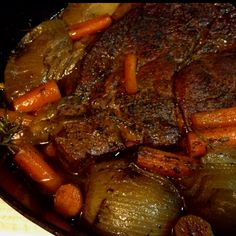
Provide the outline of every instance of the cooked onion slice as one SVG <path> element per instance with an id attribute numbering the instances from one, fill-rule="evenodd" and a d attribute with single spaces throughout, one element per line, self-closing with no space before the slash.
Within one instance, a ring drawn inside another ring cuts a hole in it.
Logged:
<path id="1" fill-rule="evenodd" d="M 181 201 L 178 193 L 171 183 L 165 178 L 158 176 L 154 179 L 143 174 L 125 167 L 128 165 L 122 161 L 110 161 L 112 162 L 98 164 L 93 167 L 91 173 L 87 187 L 87 191 L 83 216 L 85 220 L 95 227 L 96 230 L 101 232 L 106 235 L 114 234 L 117 235 L 169 235 L 171 228 L 173 222 L 180 213 Z"/>
<path id="2" fill-rule="evenodd" d="M 69 27 L 70 27 L 79 23 L 84 22 L 93 18 L 97 16 L 100 16 L 105 14 L 112 15 L 120 4 L 118 3 L 68 3 L 68 5 L 65 9 L 62 14 L 62 18 L 66 23 Z"/>
<path id="3" fill-rule="evenodd" d="M 195 175 L 191 177 L 182 179 L 181 184 L 183 189 L 183 194 L 186 201 L 187 208 L 191 209 L 191 212 L 203 218 L 209 222 L 215 232 L 219 232 L 220 235 L 236 235 L 236 223 L 235 219 L 236 211 L 236 150 L 219 150 L 208 154 L 203 159 L 203 165 L 201 169 L 195 173 Z"/>

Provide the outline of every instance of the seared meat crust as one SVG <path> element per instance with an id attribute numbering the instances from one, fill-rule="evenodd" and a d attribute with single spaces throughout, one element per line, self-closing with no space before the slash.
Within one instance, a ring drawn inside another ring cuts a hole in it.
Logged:
<path id="1" fill-rule="evenodd" d="M 179 68 L 190 62 L 193 58 L 206 53 L 216 53 L 228 49 L 234 48 L 236 43 L 235 28 L 236 23 L 235 8 L 230 4 L 198 4 L 194 3 L 190 4 L 145 4 L 137 7 L 129 13 L 120 21 L 116 23 L 103 34 L 93 47 L 84 60 L 81 77 L 77 89 L 77 94 L 85 96 L 86 91 L 89 96 L 96 87 L 99 82 L 103 82 L 109 74 L 122 68 L 124 56 L 130 52 L 136 53 L 138 57 L 140 67 L 151 61 L 155 60 L 162 55 L 168 55 L 168 58 L 176 63 Z"/>
<path id="2" fill-rule="evenodd" d="M 223 90 L 228 92 L 229 84 L 235 81 L 234 71 L 226 66 L 225 60 L 235 64 L 235 57 L 224 54 L 223 59 L 219 60 L 219 56 L 209 56 L 215 54 L 219 54 L 227 50 L 232 50 L 236 47 L 235 36 L 235 24 L 236 12 L 234 7 L 230 4 L 153 4 L 140 4 L 103 33 L 100 38 L 91 48 L 83 62 L 77 88 L 75 94 L 79 99 L 83 112 L 78 108 L 78 104 L 74 106 L 75 110 L 68 104 L 69 110 L 73 110 L 73 117 L 78 109 L 77 121 L 65 126 L 63 131 L 55 137 L 55 141 L 70 164 L 84 159 L 87 155 L 97 156 L 109 152 L 118 151 L 131 146 L 143 144 L 156 147 L 164 147 L 178 144 L 181 133 L 177 120 L 178 102 L 184 117 L 187 122 L 190 114 L 203 108 L 208 99 L 206 93 L 213 98 L 210 104 Z M 125 91 L 123 81 L 123 64 L 125 56 L 129 53 L 134 53 L 138 58 L 137 74 L 138 92 L 134 95 L 128 95 Z M 233 105 L 235 100 L 234 91 L 220 103 L 223 104 Z M 211 82 L 215 85 L 209 86 L 213 91 L 207 93 L 207 84 Z M 216 107 L 221 105 L 206 105 L 205 109 Z M 221 67 L 228 74 L 222 77 Z M 185 80 L 185 75 L 190 72 L 192 76 Z M 215 66 L 219 67 L 215 75 L 213 71 Z M 80 127 L 81 121 L 83 125 L 84 133 Z M 202 101 L 197 104 L 202 94 Z M 204 88 L 200 83 L 206 84 Z M 228 81 L 226 86 L 223 81 Z M 210 64 L 207 60 L 213 60 Z M 227 102 L 228 98 L 232 102 Z"/>
<path id="3" fill-rule="evenodd" d="M 198 60 L 195 61 L 185 68 L 178 73 L 175 77 L 175 88 L 177 101 L 182 111 L 189 130 L 191 126 L 191 115 L 196 112 L 209 111 L 220 108 L 225 108 L 229 107 L 236 106 L 236 51 L 232 51 L 219 54 L 207 55 Z"/>

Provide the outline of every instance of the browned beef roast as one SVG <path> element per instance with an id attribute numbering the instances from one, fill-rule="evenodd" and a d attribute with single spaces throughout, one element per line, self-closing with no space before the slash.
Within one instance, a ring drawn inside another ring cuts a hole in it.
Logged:
<path id="1" fill-rule="evenodd" d="M 191 126 L 191 114 L 202 111 L 208 111 L 220 108 L 225 108 L 233 106 L 236 106 L 236 51 L 232 51 L 219 54 L 208 55 L 203 57 L 200 59 L 195 61 L 188 66 L 181 70 L 175 77 L 175 88 L 177 100 L 180 107 L 184 115 L 185 120 L 189 129 Z"/>
<path id="2" fill-rule="evenodd" d="M 84 60 L 75 96 L 79 103 L 65 103 L 60 108 L 59 114 L 69 116 L 68 111 L 73 112 L 73 118 L 55 138 L 55 142 L 64 157 L 64 161 L 70 166 L 75 166 L 91 155 L 95 156 L 139 144 L 145 144 L 157 147 L 173 145 L 178 143 L 180 135 L 176 114 L 176 103 L 173 82 L 174 74 L 196 59 L 207 53 L 216 53 L 235 48 L 235 8 L 229 4 L 143 4 L 130 11 L 125 17 L 106 30 L 100 38 L 93 46 Z M 134 95 L 128 95 L 125 91 L 123 83 L 123 63 L 125 55 L 131 52 L 138 56 L 137 76 L 138 92 Z M 191 66 L 201 62 L 193 62 Z M 192 93 L 189 89 L 187 96 Z"/>
<path id="3" fill-rule="evenodd" d="M 64 126 L 64 130 L 55 138 L 59 151 L 62 153 L 63 161 L 72 167 L 78 170 L 77 160 L 88 160 L 88 154 L 95 156 L 124 149 L 131 146 L 144 143 L 153 146 L 167 146 L 176 144 L 180 136 L 175 114 L 175 103 L 172 88 L 172 77 L 174 73 L 175 65 L 164 57 L 148 63 L 140 69 L 137 77 L 139 89 L 138 93 L 134 95 L 129 95 L 125 92 L 120 73 L 110 76 L 99 89 L 90 99 L 88 104 L 89 110 L 85 109 L 86 113 L 77 112 L 81 115 L 75 118 L 75 112 L 72 119 L 68 117 L 71 110 L 66 112 L 68 121 Z"/>
<path id="4" fill-rule="evenodd" d="M 134 52 L 138 55 L 139 63 L 139 68 L 148 62 L 153 61 L 161 55 L 167 55 L 169 60 L 173 61 L 180 67 L 184 65 L 192 59 L 193 55 L 200 55 L 204 53 L 217 52 L 235 47 L 236 13 L 234 6 L 227 4 L 155 4 L 142 5 L 133 10 L 122 20 L 118 22 L 105 32 L 97 43 L 92 48 L 92 49 L 85 59 L 82 70 L 82 74 L 77 89 L 77 94 L 85 96 L 87 91 L 91 95 L 91 90 L 96 89 L 96 84 L 107 78 L 108 75 L 122 68 L 124 55 L 130 52 Z"/>

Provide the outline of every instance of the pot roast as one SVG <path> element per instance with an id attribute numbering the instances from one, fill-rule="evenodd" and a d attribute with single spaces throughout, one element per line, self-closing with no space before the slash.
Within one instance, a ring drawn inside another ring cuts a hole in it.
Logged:
<path id="1" fill-rule="evenodd" d="M 235 197 L 236 181 L 235 137 L 236 129 L 236 11 L 234 5 L 227 3 L 135 3 L 121 4 L 69 3 L 67 7 L 51 19 L 43 22 L 25 35 L 10 55 L 5 71 L 5 93 L 8 104 L 8 110 L 1 109 L 1 143 L 13 149 L 13 161 L 17 167 L 28 175 L 43 196 L 53 197 L 55 211 L 75 226 L 79 225 L 79 232 L 85 225 L 86 232 L 92 230 L 92 235 L 169 235 L 172 230 L 178 236 L 187 229 L 189 235 L 195 234 L 194 229 L 200 235 L 213 235 L 211 225 L 215 235 L 224 233 L 228 235 L 236 232 L 235 214 L 236 210 Z M 54 84 L 58 99 L 48 101 L 41 106 L 26 111 L 18 110 L 15 104 L 16 100 L 35 91 L 44 98 L 47 84 Z M 108 15 L 111 22 L 104 30 L 78 39 L 71 37 L 71 31 L 82 25 Z M 137 87 L 130 93 L 126 86 L 126 60 L 130 55 L 135 57 L 135 83 Z M 197 126 L 196 118 L 204 117 L 203 123 Z M 25 123 L 16 123 L 26 118 Z M 227 118 L 222 115 L 227 110 Z"/>
<path id="2" fill-rule="evenodd" d="M 236 92 L 235 81 L 235 8 L 230 4 L 145 4 L 137 6 L 103 33 L 99 39 L 90 47 L 88 53 L 82 62 L 78 65 L 80 73 L 77 80 L 77 87 L 73 97 L 58 108 L 58 116 L 67 117 L 67 121 L 64 125 L 63 130 L 55 136 L 54 140 L 63 159 L 63 163 L 76 169 L 91 157 L 122 150 L 132 146 L 143 144 L 155 147 L 161 147 L 177 146 L 180 140 L 181 133 L 189 129 L 190 125 L 189 117 L 193 112 L 233 106 L 236 102 L 235 96 Z M 123 77 L 123 69 L 124 57 L 129 53 L 134 53 L 138 59 L 137 74 L 138 92 L 133 95 L 127 94 L 124 88 Z M 77 101 L 71 104 L 71 100 Z"/>

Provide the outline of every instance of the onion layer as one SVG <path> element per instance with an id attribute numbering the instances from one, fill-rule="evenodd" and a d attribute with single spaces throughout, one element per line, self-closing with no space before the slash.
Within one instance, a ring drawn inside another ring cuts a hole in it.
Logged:
<path id="1" fill-rule="evenodd" d="M 102 232 L 103 235 L 169 235 L 173 222 L 180 213 L 181 205 L 181 200 L 179 195 L 174 186 L 170 183 L 168 179 L 158 176 L 154 179 L 143 174 L 130 169 L 124 161 L 111 161 L 107 163 L 99 163 L 92 168 L 91 175 L 89 179 L 86 197 L 83 217 L 90 224 L 94 226 L 97 231 Z"/>
<path id="2" fill-rule="evenodd" d="M 186 202 L 187 208 L 191 209 L 191 213 L 198 215 L 208 221 L 211 225 L 214 231 L 223 235 L 236 235 L 236 222 L 235 218 L 236 214 L 236 150 L 227 150 L 219 151 L 220 150 L 208 154 L 202 159 L 203 163 L 202 167 L 194 176 L 187 178 L 181 180 L 181 185 Z"/>

